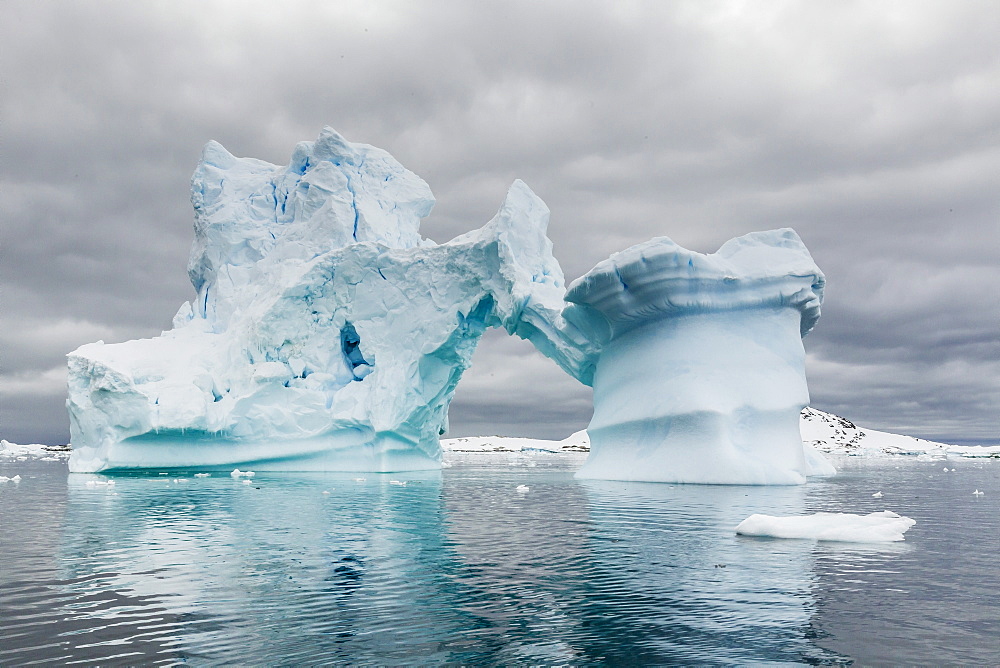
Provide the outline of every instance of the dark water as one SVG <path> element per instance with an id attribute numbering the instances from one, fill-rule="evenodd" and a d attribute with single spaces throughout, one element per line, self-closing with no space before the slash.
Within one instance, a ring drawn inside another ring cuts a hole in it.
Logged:
<path id="1" fill-rule="evenodd" d="M 348 475 L 259 473 L 248 486 L 225 475 L 174 482 L 174 476 L 117 478 L 114 486 L 87 486 L 96 476 L 67 476 L 63 462 L 0 462 L 0 475 L 21 474 L 20 484 L 0 482 L 0 663 L 167 664 L 468 663 L 472 664 L 845 663 L 1000 664 L 1000 461 L 846 463 L 840 476 L 794 489 L 578 482 L 571 476 L 580 459 L 469 455 L 439 474 Z M 736 537 L 734 525 L 752 513 L 869 512 L 890 509 L 918 520 L 903 543 L 872 546 Z"/>

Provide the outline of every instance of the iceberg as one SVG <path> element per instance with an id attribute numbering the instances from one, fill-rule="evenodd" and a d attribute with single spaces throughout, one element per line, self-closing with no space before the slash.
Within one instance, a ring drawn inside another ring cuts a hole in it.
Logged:
<path id="1" fill-rule="evenodd" d="M 536 337 L 563 309 L 564 279 L 546 234 L 549 210 L 523 182 L 514 182 L 496 216 L 482 228 L 440 245 L 419 236 L 419 223 L 435 203 L 428 185 L 379 148 L 349 142 L 329 127 L 315 141 L 298 144 L 287 167 L 232 155 L 216 142 L 208 142 L 192 178 L 195 237 L 188 269 L 197 297 L 181 306 L 170 329 L 157 337 L 114 344 L 90 343 L 69 354 L 68 408 L 71 425 L 71 472 L 90 472 L 153 468 L 387 471 L 439 469 L 439 435 L 447 431 L 447 409 L 484 329 L 501 326 L 525 338 Z M 576 349 L 551 353 L 569 367 L 581 356 Z"/>
<path id="2" fill-rule="evenodd" d="M 715 254 L 706 255 L 685 249 L 663 236 L 610 256 L 568 287 L 565 319 L 588 327 L 593 346 L 587 352 L 580 379 L 594 387 L 594 415 L 588 427 L 592 452 L 577 477 L 615 480 L 723 484 L 802 484 L 810 474 L 831 474 L 832 468 L 815 451 L 805 452 L 799 429 L 799 412 L 809 403 L 802 340 L 819 318 L 825 279 L 793 229 L 752 233 L 726 242 Z"/>
<path id="3" fill-rule="evenodd" d="M 524 183 L 515 180 L 493 220 L 442 245 L 421 237 L 418 227 L 435 202 L 428 185 L 380 148 L 349 142 L 328 126 L 315 141 L 298 143 L 287 167 L 233 155 L 215 141 L 206 145 L 191 182 L 195 238 L 187 270 L 197 297 L 179 307 L 171 329 L 157 337 L 115 344 L 91 343 L 69 354 L 68 406 L 71 426 L 71 472 L 149 469 L 402 471 L 440 468 L 440 436 L 448 431 L 448 407 L 484 330 L 495 326 L 528 340 L 577 380 L 594 388 L 594 416 L 588 428 L 591 452 L 578 477 L 618 480 L 736 484 L 798 484 L 811 474 L 831 474 L 832 468 L 799 437 L 799 412 L 808 403 L 802 339 L 818 319 L 825 280 L 796 233 L 786 228 L 731 239 L 714 255 L 701 255 L 660 237 L 611 256 L 567 288 L 547 234 L 549 209 Z"/>

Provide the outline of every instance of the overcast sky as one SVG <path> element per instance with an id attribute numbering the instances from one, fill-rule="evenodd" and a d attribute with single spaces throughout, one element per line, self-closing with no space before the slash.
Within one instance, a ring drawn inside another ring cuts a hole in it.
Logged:
<path id="1" fill-rule="evenodd" d="M 185 270 L 193 232 L 188 183 L 204 143 L 215 138 L 235 154 L 286 165 L 295 144 L 330 124 L 350 140 L 382 147 L 429 183 L 439 202 L 421 230 L 438 243 L 483 224 L 493 215 L 513 178 L 522 178 L 552 209 L 549 235 L 569 280 L 614 252 L 661 234 L 700 252 L 712 252 L 732 236 L 789 225 L 798 231 L 829 280 L 823 317 L 805 341 L 812 405 L 876 428 L 947 441 L 999 442 L 1000 428 L 1000 4 L 994 1 L 616 2 L 60 2 L 0 0 L 0 189 L 2 220 L 0 319 L 0 437 L 19 442 L 67 442 L 65 354 L 85 342 L 154 336 L 167 327 L 178 306 L 194 294 Z M 587 426 L 591 394 L 522 341 L 494 331 L 481 345 L 451 407 L 452 435 L 500 433 L 559 438 Z"/>

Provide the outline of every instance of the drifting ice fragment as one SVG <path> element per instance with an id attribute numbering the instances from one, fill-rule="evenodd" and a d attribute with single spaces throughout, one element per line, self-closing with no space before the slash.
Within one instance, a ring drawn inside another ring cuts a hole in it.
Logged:
<path id="1" fill-rule="evenodd" d="M 811 515 L 782 517 L 754 514 L 736 526 L 736 534 L 780 538 L 803 538 L 830 541 L 865 542 L 893 542 L 905 540 L 903 534 L 917 522 L 913 519 L 899 515 L 890 511 L 882 511 L 863 516 L 854 514 L 840 513 L 818 513 Z"/>

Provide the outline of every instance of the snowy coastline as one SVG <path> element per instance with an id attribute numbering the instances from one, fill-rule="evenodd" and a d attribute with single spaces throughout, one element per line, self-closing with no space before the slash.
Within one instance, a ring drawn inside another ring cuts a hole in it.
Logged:
<path id="1" fill-rule="evenodd" d="M 964 446 L 941 443 L 859 427 L 847 419 L 808 407 L 801 414 L 800 429 L 804 443 L 827 455 L 875 458 L 901 456 L 914 456 L 922 460 L 933 460 L 953 458 L 1000 458 L 1000 446 Z M 590 442 L 586 430 L 581 430 L 562 440 L 552 440 L 499 436 L 481 436 L 440 439 L 443 453 L 527 453 L 568 454 L 590 452 Z M 37 458 L 54 461 L 68 458 L 70 450 L 68 445 L 18 444 L 0 439 L 0 459 Z"/>
<path id="2" fill-rule="evenodd" d="M 1000 446 L 964 446 L 947 444 L 860 427 L 844 418 L 808 407 L 801 412 L 800 429 L 804 444 L 812 447 L 827 455 L 873 457 L 915 456 L 919 459 L 976 458 L 1000 458 Z M 484 453 L 498 452 L 541 452 L 550 453 L 589 452 L 590 442 L 586 431 L 582 430 L 560 441 L 514 437 L 488 436 L 442 439 L 441 445 L 444 452 Z"/>

